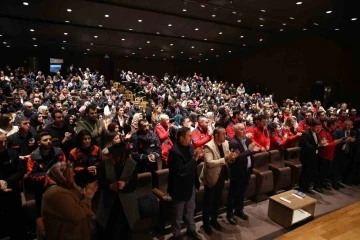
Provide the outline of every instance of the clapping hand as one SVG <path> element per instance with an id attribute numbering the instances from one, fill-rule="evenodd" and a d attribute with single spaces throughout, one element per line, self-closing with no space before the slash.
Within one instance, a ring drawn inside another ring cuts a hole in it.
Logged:
<path id="1" fill-rule="evenodd" d="M 251 133 L 246 133 L 246 137 L 250 139 L 253 138 L 253 134 Z"/>
<path id="2" fill-rule="evenodd" d="M 88 198 L 92 198 L 97 190 L 98 188 L 98 182 L 96 181 L 91 183 L 90 183 L 86 185 L 85 190 L 85 196 L 90 197 Z"/>
<path id="3" fill-rule="evenodd" d="M 201 147 L 198 148 L 194 150 L 193 158 L 197 161 L 202 157 L 204 156 L 204 149 Z"/>
<path id="4" fill-rule="evenodd" d="M 119 190 L 121 190 L 125 187 L 126 183 L 123 181 L 118 181 L 117 184 L 118 182 L 118 186 Z"/>
<path id="5" fill-rule="evenodd" d="M 89 166 L 87 169 L 88 171 L 94 175 L 97 175 L 97 170 L 96 166 Z"/>
<path id="6" fill-rule="evenodd" d="M 259 152 L 261 149 L 254 143 L 250 143 L 248 147 L 248 148 L 252 153 L 257 152 Z"/>

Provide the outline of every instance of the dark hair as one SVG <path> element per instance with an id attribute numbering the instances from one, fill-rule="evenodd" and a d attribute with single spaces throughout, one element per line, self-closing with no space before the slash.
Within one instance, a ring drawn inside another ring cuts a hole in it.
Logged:
<path id="1" fill-rule="evenodd" d="M 77 146 L 79 147 L 82 145 L 82 141 L 85 136 L 90 136 L 91 138 L 91 145 L 93 145 L 93 140 L 91 134 L 88 130 L 84 129 L 82 130 L 78 133 L 76 138 L 77 140 Z"/>
<path id="2" fill-rule="evenodd" d="M 221 130 L 225 130 L 226 129 L 221 126 L 219 126 L 215 127 L 215 129 L 213 131 L 213 136 L 218 135 L 219 134 Z"/>
<path id="3" fill-rule="evenodd" d="M 20 117 L 19 122 L 18 120 L 19 124 L 22 122 L 26 121 L 30 121 L 30 119 L 24 116 L 22 117 Z"/>
<path id="4" fill-rule="evenodd" d="M 321 122 L 315 119 L 312 119 L 309 124 L 309 126 L 316 126 L 321 125 Z"/>
<path id="5" fill-rule="evenodd" d="M 92 110 L 96 111 L 97 110 L 97 106 L 93 104 L 89 105 L 88 105 L 85 110 L 85 114 L 88 114 L 90 110 Z"/>
<path id="6" fill-rule="evenodd" d="M 329 127 L 336 123 L 336 121 L 334 120 L 328 119 L 330 120 L 327 120 L 326 126 Z"/>
<path id="7" fill-rule="evenodd" d="M 51 116 L 54 121 L 55 118 L 55 114 L 59 113 L 63 114 L 62 110 L 54 110 L 53 112 L 52 110 Z"/>
<path id="8" fill-rule="evenodd" d="M 268 124 L 267 128 L 269 132 L 270 137 L 271 136 L 273 135 L 275 131 L 278 126 L 278 123 L 274 122 L 270 122 L 272 123 Z"/>
<path id="9" fill-rule="evenodd" d="M 182 117 L 180 120 L 180 124 L 182 127 L 185 121 L 185 119 L 191 119 L 188 117 Z"/>
<path id="10" fill-rule="evenodd" d="M 261 121 L 265 119 L 266 119 L 265 115 L 261 114 L 257 116 L 255 120 L 256 121 Z"/>
<path id="11" fill-rule="evenodd" d="M 180 139 L 180 137 L 185 137 L 188 131 L 189 133 L 190 129 L 191 128 L 186 127 L 182 127 L 178 129 L 176 134 L 176 138 L 178 142 Z"/>
<path id="12" fill-rule="evenodd" d="M 138 122 L 138 127 L 141 127 L 142 124 L 148 122 L 146 119 L 142 118 L 143 119 L 139 119 Z"/>
<path id="13" fill-rule="evenodd" d="M 115 132 L 116 125 L 117 126 L 119 126 L 120 127 L 118 123 L 116 122 L 112 122 L 108 125 L 107 130 L 110 132 Z"/>
<path id="14" fill-rule="evenodd" d="M 42 137 L 46 136 L 50 136 L 52 135 L 48 132 L 42 131 L 44 132 L 40 132 L 37 136 L 36 138 L 38 142 L 39 141 L 43 138 Z"/>
<path id="15" fill-rule="evenodd" d="M 234 111 L 233 109 L 233 114 L 232 118 L 235 118 L 236 116 L 236 115 L 240 114 L 240 110 L 239 109 L 235 109 Z"/>

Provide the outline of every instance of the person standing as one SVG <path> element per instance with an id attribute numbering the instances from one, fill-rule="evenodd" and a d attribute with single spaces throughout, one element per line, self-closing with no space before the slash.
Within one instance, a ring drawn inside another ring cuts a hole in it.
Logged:
<path id="1" fill-rule="evenodd" d="M 243 212 L 245 194 L 250 178 L 252 170 L 252 154 L 259 151 L 261 149 L 254 143 L 250 143 L 250 140 L 246 136 L 246 128 L 245 124 L 241 123 L 237 123 L 234 127 L 235 131 L 235 135 L 229 142 L 229 147 L 231 151 L 238 152 L 238 155 L 235 160 L 229 163 L 230 177 L 230 183 L 226 209 L 227 212 L 226 217 L 230 224 L 235 225 L 236 223 L 234 216 L 235 215 L 239 217 L 244 220 L 248 220 L 248 216 Z"/>
<path id="2" fill-rule="evenodd" d="M 202 239 L 195 230 L 194 214 L 195 208 L 195 195 L 196 189 L 199 189 L 200 183 L 197 174 L 197 163 L 204 154 L 203 148 L 194 149 L 191 143 L 192 137 L 190 129 L 186 127 L 181 127 L 177 133 L 177 141 L 170 150 L 168 159 L 169 173 L 169 177 L 168 194 L 172 197 L 173 205 L 172 228 L 174 239 L 182 239 L 181 230 L 181 222 L 185 212 L 185 217 L 187 221 L 187 230 L 186 235 L 196 240 L 200 240 Z"/>
<path id="3" fill-rule="evenodd" d="M 228 172 L 227 163 L 234 160 L 238 155 L 234 152 L 230 152 L 229 148 L 229 144 L 226 138 L 226 130 L 221 127 L 216 127 L 213 132 L 213 139 L 205 145 L 205 159 L 203 168 L 200 176 L 200 180 L 204 185 L 204 193 L 203 222 L 203 228 L 208 235 L 212 235 L 212 227 L 220 232 L 223 228 L 217 221 L 218 215 L 218 211 L 220 206 L 222 193 L 224 188 L 225 182 L 228 178 Z"/>

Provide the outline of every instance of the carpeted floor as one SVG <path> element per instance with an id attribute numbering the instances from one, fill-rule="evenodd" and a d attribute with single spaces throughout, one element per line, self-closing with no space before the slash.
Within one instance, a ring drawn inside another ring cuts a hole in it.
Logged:
<path id="1" fill-rule="evenodd" d="M 268 204 L 268 200 L 258 203 L 249 202 L 244 210 L 249 217 L 249 221 L 245 221 L 238 219 L 238 224 L 235 226 L 229 224 L 225 217 L 225 213 L 222 213 L 219 220 L 224 229 L 221 233 L 214 230 L 214 232 L 210 237 L 201 229 L 202 222 L 200 217 L 196 223 L 197 232 L 205 239 L 219 240 L 224 239 L 228 240 L 233 239 L 239 240 L 242 239 L 250 240 L 254 239 L 267 240 L 273 239 L 289 231 L 288 230 L 267 218 Z M 360 187 L 350 186 L 346 186 L 346 188 L 341 189 L 338 191 L 334 190 L 330 191 L 325 190 L 324 194 L 309 195 L 318 200 L 315 211 L 315 217 L 318 217 L 356 202 L 360 201 Z M 157 239 L 162 240 L 171 239 L 172 235 L 169 228 L 168 230 L 168 234 L 164 236 L 152 236 L 142 237 L 141 240 L 145 240 L 147 238 L 156 240 Z"/>

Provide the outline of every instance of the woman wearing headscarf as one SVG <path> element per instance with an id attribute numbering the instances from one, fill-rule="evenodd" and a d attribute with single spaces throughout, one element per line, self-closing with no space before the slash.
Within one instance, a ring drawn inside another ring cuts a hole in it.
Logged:
<path id="1" fill-rule="evenodd" d="M 35 114 L 32 114 L 29 120 L 30 120 L 30 124 L 36 131 L 38 133 L 44 130 L 46 126 L 46 125 L 43 118 L 42 114 L 38 113 L 33 113 Z"/>
<path id="2" fill-rule="evenodd" d="M 136 189 L 137 179 L 137 162 L 130 158 L 124 142 L 114 144 L 114 145 L 108 148 L 109 153 L 108 157 L 101 162 L 98 173 L 99 175 L 99 186 L 101 190 L 101 196 L 96 218 L 98 222 L 99 226 L 98 230 L 100 239 L 114 240 L 123 239 L 131 239 L 132 235 L 131 230 L 135 222 L 139 218 L 139 214 L 135 189 Z"/>
<path id="3" fill-rule="evenodd" d="M 47 174 L 47 183 L 52 185 L 44 192 L 41 211 L 46 231 L 46 238 L 53 240 L 86 240 L 93 239 L 94 235 L 94 228 L 92 218 L 94 215 L 91 209 L 91 201 L 97 189 L 97 182 L 91 183 L 87 185 L 83 194 L 81 191 L 74 183 L 74 174 L 73 169 L 70 163 L 62 162 L 58 162 L 51 168 L 49 170 Z"/>
<path id="4" fill-rule="evenodd" d="M 131 129 L 130 133 L 132 134 L 136 132 L 138 128 L 138 121 L 143 118 L 143 114 L 141 113 L 135 113 L 131 122 Z"/>

